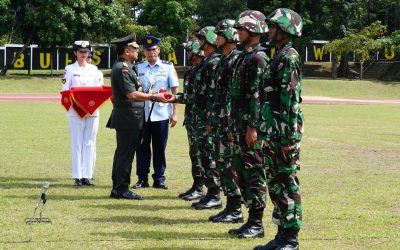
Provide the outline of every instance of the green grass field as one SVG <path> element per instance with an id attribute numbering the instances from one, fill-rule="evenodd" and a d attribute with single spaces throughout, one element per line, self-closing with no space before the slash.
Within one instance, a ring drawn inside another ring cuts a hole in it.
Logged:
<path id="1" fill-rule="evenodd" d="M 228 237 L 227 230 L 239 225 L 209 223 L 207 218 L 218 211 L 197 211 L 190 208 L 190 203 L 176 198 L 179 192 L 184 191 L 191 183 L 186 133 L 182 126 L 171 129 L 167 153 L 168 167 L 166 171 L 168 190 L 145 189 L 137 191 L 146 197 L 141 201 L 109 200 L 112 160 L 115 147 L 115 131 L 104 128 L 111 110 L 111 104 L 107 103 L 101 108 L 100 127 L 97 139 L 97 161 L 95 173 L 96 184 L 94 188 L 74 188 L 71 178 L 69 134 L 65 110 L 57 102 L 0 102 L 0 190 L 0 249 L 203 249 L 252 249 L 255 245 L 263 244 L 275 235 L 276 228 L 270 220 L 271 204 L 268 200 L 264 220 L 266 237 L 262 239 L 239 240 Z M 300 234 L 300 245 L 302 249 L 399 249 L 400 239 L 400 122 L 400 105 L 302 105 L 306 120 L 304 138 L 302 144 L 302 168 L 299 174 L 302 190 L 304 227 Z M 323 80 L 309 79 L 304 81 L 303 94 L 308 96 L 355 97 L 380 97 L 395 98 L 400 96 L 400 84 L 363 81 Z M 0 78 L 0 93 L 57 93 L 62 85 L 58 79 L 21 77 Z M 24 219 L 31 216 L 43 181 L 50 181 L 50 186 L 44 216 L 52 219 L 52 224 L 25 225 Z M 180 109 L 180 121 L 182 121 L 183 105 Z M 133 170 L 132 182 L 137 180 Z M 244 208 L 246 219 L 248 211 Z"/>

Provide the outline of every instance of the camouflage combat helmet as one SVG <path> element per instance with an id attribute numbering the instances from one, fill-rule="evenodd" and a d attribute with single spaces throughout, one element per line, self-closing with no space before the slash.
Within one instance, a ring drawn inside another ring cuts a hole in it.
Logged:
<path id="1" fill-rule="evenodd" d="M 299 37 L 302 35 L 302 31 L 303 23 L 301 18 L 299 14 L 289 9 L 285 8 L 279 8 L 275 10 L 267 17 L 266 21 L 269 23 L 273 23 L 280 27 L 281 30 L 295 37 Z"/>
<path id="2" fill-rule="evenodd" d="M 196 38 L 191 38 L 193 39 L 189 40 L 185 47 L 186 50 L 189 51 L 190 51 L 194 54 L 200 56 L 204 56 L 204 52 L 200 49 L 200 43 L 198 39 Z"/>
<path id="3" fill-rule="evenodd" d="M 206 42 L 212 45 L 213 45 L 217 46 L 216 39 L 217 37 L 215 33 L 215 27 L 211 26 L 207 26 L 203 28 L 195 35 L 199 38 L 204 38 Z"/>
<path id="4" fill-rule="evenodd" d="M 264 14 L 258 11 L 254 10 L 247 10 L 242 12 L 239 16 L 239 17 L 234 26 L 236 29 L 243 28 L 249 31 L 250 32 L 260 34 L 268 32 L 268 26 L 265 21 L 265 17 Z"/>
<path id="5" fill-rule="evenodd" d="M 229 43 L 234 42 L 238 42 L 239 40 L 238 34 L 236 29 L 232 27 L 234 27 L 235 21 L 231 19 L 225 19 L 217 23 L 215 29 L 215 33 L 218 35 L 222 35 L 227 40 L 225 41 Z"/>

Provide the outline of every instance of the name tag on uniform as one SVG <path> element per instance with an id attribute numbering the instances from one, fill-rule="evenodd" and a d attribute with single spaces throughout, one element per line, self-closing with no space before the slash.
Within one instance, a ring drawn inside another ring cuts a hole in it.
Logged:
<path id="1" fill-rule="evenodd" d="M 139 76 L 144 76 L 146 74 L 144 73 L 139 73 Z"/>
<path id="2" fill-rule="evenodd" d="M 167 72 L 158 72 L 157 76 L 163 76 L 163 77 L 168 75 L 165 73 Z"/>
<path id="3" fill-rule="evenodd" d="M 80 74 L 73 74 L 73 76 L 80 76 Z"/>

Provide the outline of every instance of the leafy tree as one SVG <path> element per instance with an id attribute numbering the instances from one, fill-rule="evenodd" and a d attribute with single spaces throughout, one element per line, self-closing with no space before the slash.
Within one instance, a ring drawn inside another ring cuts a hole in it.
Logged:
<path id="1" fill-rule="evenodd" d="M 22 40 L 17 42 L 23 42 L 24 46 L 11 62 L 10 61 L 2 71 L 4 75 L 8 68 L 13 62 L 23 51 L 28 44 L 35 43 L 41 46 L 68 45 L 72 44 L 74 40 L 84 39 L 93 42 L 106 42 L 115 37 L 119 37 L 131 31 L 132 27 L 132 20 L 123 11 L 122 6 L 117 1 L 101 0 L 52 1 L 36 0 L 32 0 L 28 2 L 20 0 L 15 0 L 9 5 L 11 12 L 15 12 L 15 30 L 20 36 Z"/>
<path id="2" fill-rule="evenodd" d="M 384 36 L 387 30 L 386 26 L 382 25 L 379 21 L 377 21 L 357 32 L 347 32 L 344 37 L 340 39 L 336 39 L 329 43 L 324 46 L 324 48 L 326 51 L 334 53 L 334 55 L 342 57 L 346 57 L 350 53 L 355 53 L 356 57 L 360 60 L 361 64 L 365 61 L 370 59 L 371 52 L 377 51 L 383 47 L 385 41 Z"/>
<path id="3" fill-rule="evenodd" d="M 233 19 L 237 19 L 239 15 L 243 10 L 247 9 L 246 5 L 246 1 L 240 0 L 220 0 L 216 1 L 212 0 L 197 0 L 198 4 L 196 12 L 197 22 L 200 28 L 207 26 L 214 26 L 221 20 L 227 18 Z"/>
<path id="4" fill-rule="evenodd" d="M 0 13 L 2 13 L 0 16 L 0 38 L 1 36 L 0 43 L 3 44 L 7 42 L 8 42 L 9 31 L 10 32 L 14 31 L 13 30 L 13 14 L 11 8 L 11 4 L 9 0 L 0 0 Z"/>
<path id="5" fill-rule="evenodd" d="M 158 32 L 162 35 L 163 38 L 172 37 L 167 39 L 172 43 L 172 47 L 174 47 L 179 43 L 186 40 L 187 29 L 190 28 L 193 23 L 192 17 L 196 6 L 196 0 L 139 0 L 139 6 L 141 12 L 138 18 L 138 23 L 142 25 L 148 25 L 157 27 Z"/>

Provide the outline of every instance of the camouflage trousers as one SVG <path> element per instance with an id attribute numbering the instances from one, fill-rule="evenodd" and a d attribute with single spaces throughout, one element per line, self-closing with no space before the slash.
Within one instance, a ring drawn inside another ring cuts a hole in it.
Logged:
<path id="1" fill-rule="evenodd" d="M 195 139 L 196 133 L 194 132 L 195 130 L 195 123 L 185 118 L 185 127 L 187 131 L 188 140 L 189 146 L 189 154 L 191 161 L 191 171 L 193 179 L 202 179 L 204 175 L 204 170 L 201 165 L 200 156 L 200 151 L 198 147 L 195 142 L 196 142 L 196 137 Z"/>
<path id="2" fill-rule="evenodd" d="M 227 133 L 223 131 L 223 127 L 219 127 L 214 130 L 214 150 L 216 162 L 216 166 L 220 173 L 221 185 L 222 189 L 227 197 L 241 196 L 240 188 L 237 183 L 237 175 L 236 170 L 232 163 L 233 149 L 233 142 L 229 142 L 227 139 Z"/>
<path id="3" fill-rule="evenodd" d="M 205 123 L 204 114 L 200 113 L 196 117 L 195 122 L 196 120 L 196 128 L 194 138 L 194 142 L 193 142 L 200 152 L 200 160 L 203 173 L 204 182 L 206 187 L 207 187 L 208 191 L 207 193 L 215 195 L 219 195 L 221 185 L 220 178 L 220 174 L 216 166 L 216 163 L 214 157 L 213 151 L 212 136 L 207 133 Z"/>
<path id="4" fill-rule="evenodd" d="M 254 209 L 266 208 L 266 194 L 267 190 L 266 175 L 265 169 L 267 160 L 264 153 L 261 143 L 256 143 L 252 146 L 248 147 L 245 142 L 245 133 L 243 133 L 234 135 L 234 150 L 232 162 L 237 174 L 237 182 L 241 192 L 246 207 Z"/>
<path id="5" fill-rule="evenodd" d="M 302 224 L 302 212 L 300 188 L 299 182 L 296 174 L 300 167 L 300 161 L 299 157 L 300 153 L 300 143 L 296 143 L 290 151 L 288 155 L 284 156 L 281 151 L 281 146 L 280 142 L 270 142 L 273 148 L 272 165 L 267 171 L 268 179 L 268 189 L 270 198 L 274 206 L 272 217 L 272 221 L 276 224 L 281 226 L 286 229 L 300 229 Z"/>

